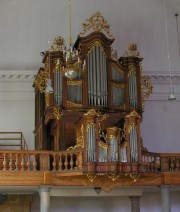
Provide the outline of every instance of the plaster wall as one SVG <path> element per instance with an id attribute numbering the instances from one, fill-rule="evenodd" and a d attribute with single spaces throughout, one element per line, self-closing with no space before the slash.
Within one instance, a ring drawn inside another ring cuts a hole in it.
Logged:
<path id="1" fill-rule="evenodd" d="M 130 197 L 105 197 L 98 196 L 94 197 L 51 197 L 51 212 L 93 212 L 127 212 L 131 211 L 131 202 L 129 198 Z M 159 191 L 157 192 L 145 192 L 140 199 L 140 204 L 141 212 L 160 212 L 161 210 L 161 196 Z M 178 191 L 174 191 L 172 192 L 171 193 L 171 212 L 179 212 L 180 210 L 180 205 L 179 198 L 180 192 Z M 39 196 L 38 194 L 33 197 L 33 199 L 31 207 L 32 212 L 38 212 L 40 211 Z"/>

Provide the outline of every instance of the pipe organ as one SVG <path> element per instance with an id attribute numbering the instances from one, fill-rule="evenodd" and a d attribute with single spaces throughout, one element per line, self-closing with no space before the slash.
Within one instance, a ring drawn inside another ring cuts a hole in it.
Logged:
<path id="1" fill-rule="evenodd" d="M 36 116 L 35 127 L 36 149 L 41 150 L 52 150 L 56 151 L 63 150 L 81 148 L 83 149 L 83 162 L 85 172 L 107 172 L 107 169 L 114 171 L 126 169 L 130 170 L 133 164 L 137 165 L 141 157 L 141 151 L 140 126 L 142 111 L 140 63 L 142 59 L 138 53 L 136 44 L 132 43 L 125 52 L 119 59 L 115 55 L 112 46 L 114 39 L 109 30 L 109 26 L 100 13 L 96 12 L 87 22 L 83 24 L 84 28 L 77 38 L 73 48 L 68 53 L 62 37 L 57 37 L 50 49 L 46 51 L 43 59 L 44 67 L 40 69 L 35 80 L 34 85 L 36 93 Z M 52 82 L 53 92 L 49 93 L 47 90 L 49 80 Z M 40 101 L 44 95 L 44 102 Z"/>

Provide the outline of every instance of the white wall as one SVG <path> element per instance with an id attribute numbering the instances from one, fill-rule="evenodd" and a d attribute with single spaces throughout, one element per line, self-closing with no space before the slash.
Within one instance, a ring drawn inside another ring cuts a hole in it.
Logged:
<path id="1" fill-rule="evenodd" d="M 131 202 L 129 198 L 130 197 L 105 197 L 98 196 L 94 197 L 51 197 L 51 212 L 93 212 L 130 212 L 131 210 Z M 152 191 L 150 192 L 144 192 L 141 198 L 140 199 L 140 204 L 141 212 L 160 212 L 161 210 L 161 196 L 159 191 L 156 192 Z M 172 191 L 171 194 L 171 212 L 179 212 L 180 210 L 180 203 L 179 198 L 180 192 L 178 191 Z M 34 212 L 39 212 L 40 210 L 40 201 L 39 196 L 37 193 L 33 198 L 33 200 L 31 206 L 31 211 Z"/>
<path id="2" fill-rule="evenodd" d="M 0 132 L 13 132 L 15 131 L 22 132 L 28 145 L 29 149 L 34 149 L 34 136 L 33 132 L 34 128 L 34 121 L 35 117 L 34 112 L 34 89 L 32 86 L 34 78 L 36 71 L 0 71 L 0 106 L 1 110 L 0 115 Z"/>

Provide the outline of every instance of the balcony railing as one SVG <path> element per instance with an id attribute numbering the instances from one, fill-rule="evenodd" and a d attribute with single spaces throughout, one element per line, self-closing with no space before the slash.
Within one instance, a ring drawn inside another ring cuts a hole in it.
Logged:
<path id="1" fill-rule="evenodd" d="M 142 152 L 142 168 L 143 172 L 180 172 L 180 154 L 168 154 L 158 153 L 146 152 Z"/>
<path id="2" fill-rule="evenodd" d="M 72 151 L 61 151 L 57 152 L 47 151 L 8 151 L 4 150 L 3 152 L 1 149 L 0 154 L 0 171 L 33 171 L 31 172 L 38 171 L 48 171 L 71 172 L 82 171 L 82 150 Z"/>
<path id="3" fill-rule="evenodd" d="M 28 151 L 0 150 L 0 172 L 5 171 L 29 171 L 33 172 L 38 171 L 50 171 L 74 173 L 78 171 L 79 172 L 87 172 L 91 169 L 86 168 L 92 166 L 92 164 L 87 162 L 83 161 L 83 149 L 77 149 L 79 150 L 55 151 Z M 146 152 L 142 152 L 142 162 L 136 164 L 139 169 L 137 169 L 138 172 L 147 173 L 151 173 L 174 172 L 180 172 L 180 154 L 165 154 Z M 99 168 L 100 166 L 102 171 L 104 169 L 102 167 L 106 167 L 110 166 L 110 169 L 106 169 L 106 172 L 111 171 L 112 173 L 112 166 L 120 167 L 127 167 L 131 166 L 131 164 L 124 162 L 106 163 L 108 162 L 98 162 L 94 164 Z M 132 170 L 124 168 L 125 169 L 116 169 L 120 172 L 132 172 Z M 100 169 L 96 169 L 96 172 L 101 172 Z"/>

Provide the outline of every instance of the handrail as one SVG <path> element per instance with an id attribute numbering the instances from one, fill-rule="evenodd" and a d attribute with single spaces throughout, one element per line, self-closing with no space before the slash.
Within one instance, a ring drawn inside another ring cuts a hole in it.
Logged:
<path id="1" fill-rule="evenodd" d="M 12 149 L 12 147 L 17 147 L 21 150 L 28 150 L 28 147 L 23 134 L 22 132 L 0 132 L 0 147 L 10 147 L 7 149 Z M 5 143 L 1 142 L 4 141 Z M 20 141 L 19 142 L 19 143 L 16 142 Z M 1 136 L 4 135 L 3 137 Z M 12 142 L 14 143 L 11 143 Z"/>

